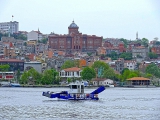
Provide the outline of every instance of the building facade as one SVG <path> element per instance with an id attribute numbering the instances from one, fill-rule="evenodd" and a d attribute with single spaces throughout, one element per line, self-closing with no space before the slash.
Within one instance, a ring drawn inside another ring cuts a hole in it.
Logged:
<path id="1" fill-rule="evenodd" d="M 142 58 L 144 60 L 148 58 L 149 48 L 147 47 L 140 46 L 132 48 L 132 57 L 135 58 Z"/>
<path id="2" fill-rule="evenodd" d="M 98 37 L 94 35 L 89 35 L 83 34 L 78 31 L 79 27 L 73 22 L 75 21 L 73 21 L 68 28 L 68 34 L 65 35 L 51 34 L 48 36 L 49 42 L 49 44 L 50 48 L 59 50 L 63 50 L 67 52 L 71 52 L 78 51 L 82 52 L 89 51 L 96 51 L 97 48 L 102 46 L 102 39 L 103 39 L 102 37 Z"/>
<path id="3" fill-rule="evenodd" d="M 3 65 L 8 64 L 10 66 L 9 71 L 16 71 L 20 70 L 22 73 L 24 70 L 24 61 L 15 59 L 0 59 L 0 65 Z"/>
<path id="4" fill-rule="evenodd" d="M 37 72 L 42 73 L 42 63 L 40 62 L 35 61 L 31 61 L 29 62 L 25 62 L 24 65 L 24 72 L 26 70 L 30 70 L 28 69 L 34 68 Z"/>
<path id="5" fill-rule="evenodd" d="M 39 31 L 33 31 L 33 30 L 30 32 L 28 32 L 27 37 L 28 42 L 30 40 L 39 40 L 43 39 L 43 37 L 42 33 L 38 30 Z"/>
<path id="6" fill-rule="evenodd" d="M 71 68 L 64 69 L 59 72 L 59 76 L 62 78 L 80 78 L 81 76 L 81 72 L 83 71 L 79 68 L 75 67 Z"/>
<path id="7" fill-rule="evenodd" d="M 17 33 L 19 30 L 19 22 L 15 21 L 11 21 L 9 22 L 4 22 L 0 23 L 0 29 L 1 31 L 5 31 L 7 33 L 12 33 L 10 34 Z"/>

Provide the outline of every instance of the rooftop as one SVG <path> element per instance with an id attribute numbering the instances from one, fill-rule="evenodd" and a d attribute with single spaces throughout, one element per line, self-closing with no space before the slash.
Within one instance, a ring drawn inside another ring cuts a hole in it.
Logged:
<path id="1" fill-rule="evenodd" d="M 69 27 L 70 28 L 79 28 L 74 22 L 73 20 Z"/>
<path id="2" fill-rule="evenodd" d="M 133 80 L 131 81 L 136 80 L 151 80 L 149 78 L 139 77 L 134 77 L 126 80 Z"/>
<path id="3" fill-rule="evenodd" d="M 0 62 L 24 62 L 22 60 L 14 59 L 0 59 Z"/>
<path id="4" fill-rule="evenodd" d="M 81 70 L 81 69 L 77 67 L 74 67 L 70 68 L 64 69 L 64 71 L 69 72 L 76 72 Z"/>

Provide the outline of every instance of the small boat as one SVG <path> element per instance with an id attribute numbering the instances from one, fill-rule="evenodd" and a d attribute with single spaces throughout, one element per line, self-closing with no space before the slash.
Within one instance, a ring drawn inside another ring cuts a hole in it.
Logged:
<path id="1" fill-rule="evenodd" d="M 11 87 L 20 87 L 20 84 L 18 83 L 11 83 L 11 85 L 10 83 Z"/>
<path id="2" fill-rule="evenodd" d="M 99 100 L 98 95 L 100 93 L 105 90 L 105 87 L 103 86 L 101 86 L 92 92 L 90 93 L 84 93 L 84 85 L 83 81 L 77 81 L 75 82 L 74 82 L 70 84 L 69 85 L 70 89 L 68 93 L 68 91 L 62 91 L 57 93 L 48 91 L 47 92 L 43 92 L 42 95 L 43 96 L 51 98 L 56 98 L 66 100 Z"/>
<path id="3" fill-rule="evenodd" d="M 1 87 L 11 87 L 11 86 L 10 82 L 2 82 L 0 83 Z"/>

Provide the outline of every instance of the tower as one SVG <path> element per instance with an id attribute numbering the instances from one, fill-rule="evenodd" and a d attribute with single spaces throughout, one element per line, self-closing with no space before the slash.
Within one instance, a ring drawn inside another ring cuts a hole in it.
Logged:
<path id="1" fill-rule="evenodd" d="M 136 34 L 136 40 L 138 40 L 138 31 Z"/>
<path id="2" fill-rule="evenodd" d="M 68 30 L 69 34 L 74 32 L 75 33 L 79 33 L 78 30 L 79 28 L 74 22 L 73 20 L 72 22 L 68 28 Z"/>

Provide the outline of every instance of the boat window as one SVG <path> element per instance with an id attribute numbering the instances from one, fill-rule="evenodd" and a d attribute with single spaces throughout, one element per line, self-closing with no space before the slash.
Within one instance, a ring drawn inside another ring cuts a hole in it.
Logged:
<path id="1" fill-rule="evenodd" d="M 84 89 L 84 87 L 85 86 L 81 85 L 81 89 Z"/>
<path id="2" fill-rule="evenodd" d="M 72 85 L 72 89 L 77 89 L 77 85 Z"/>

